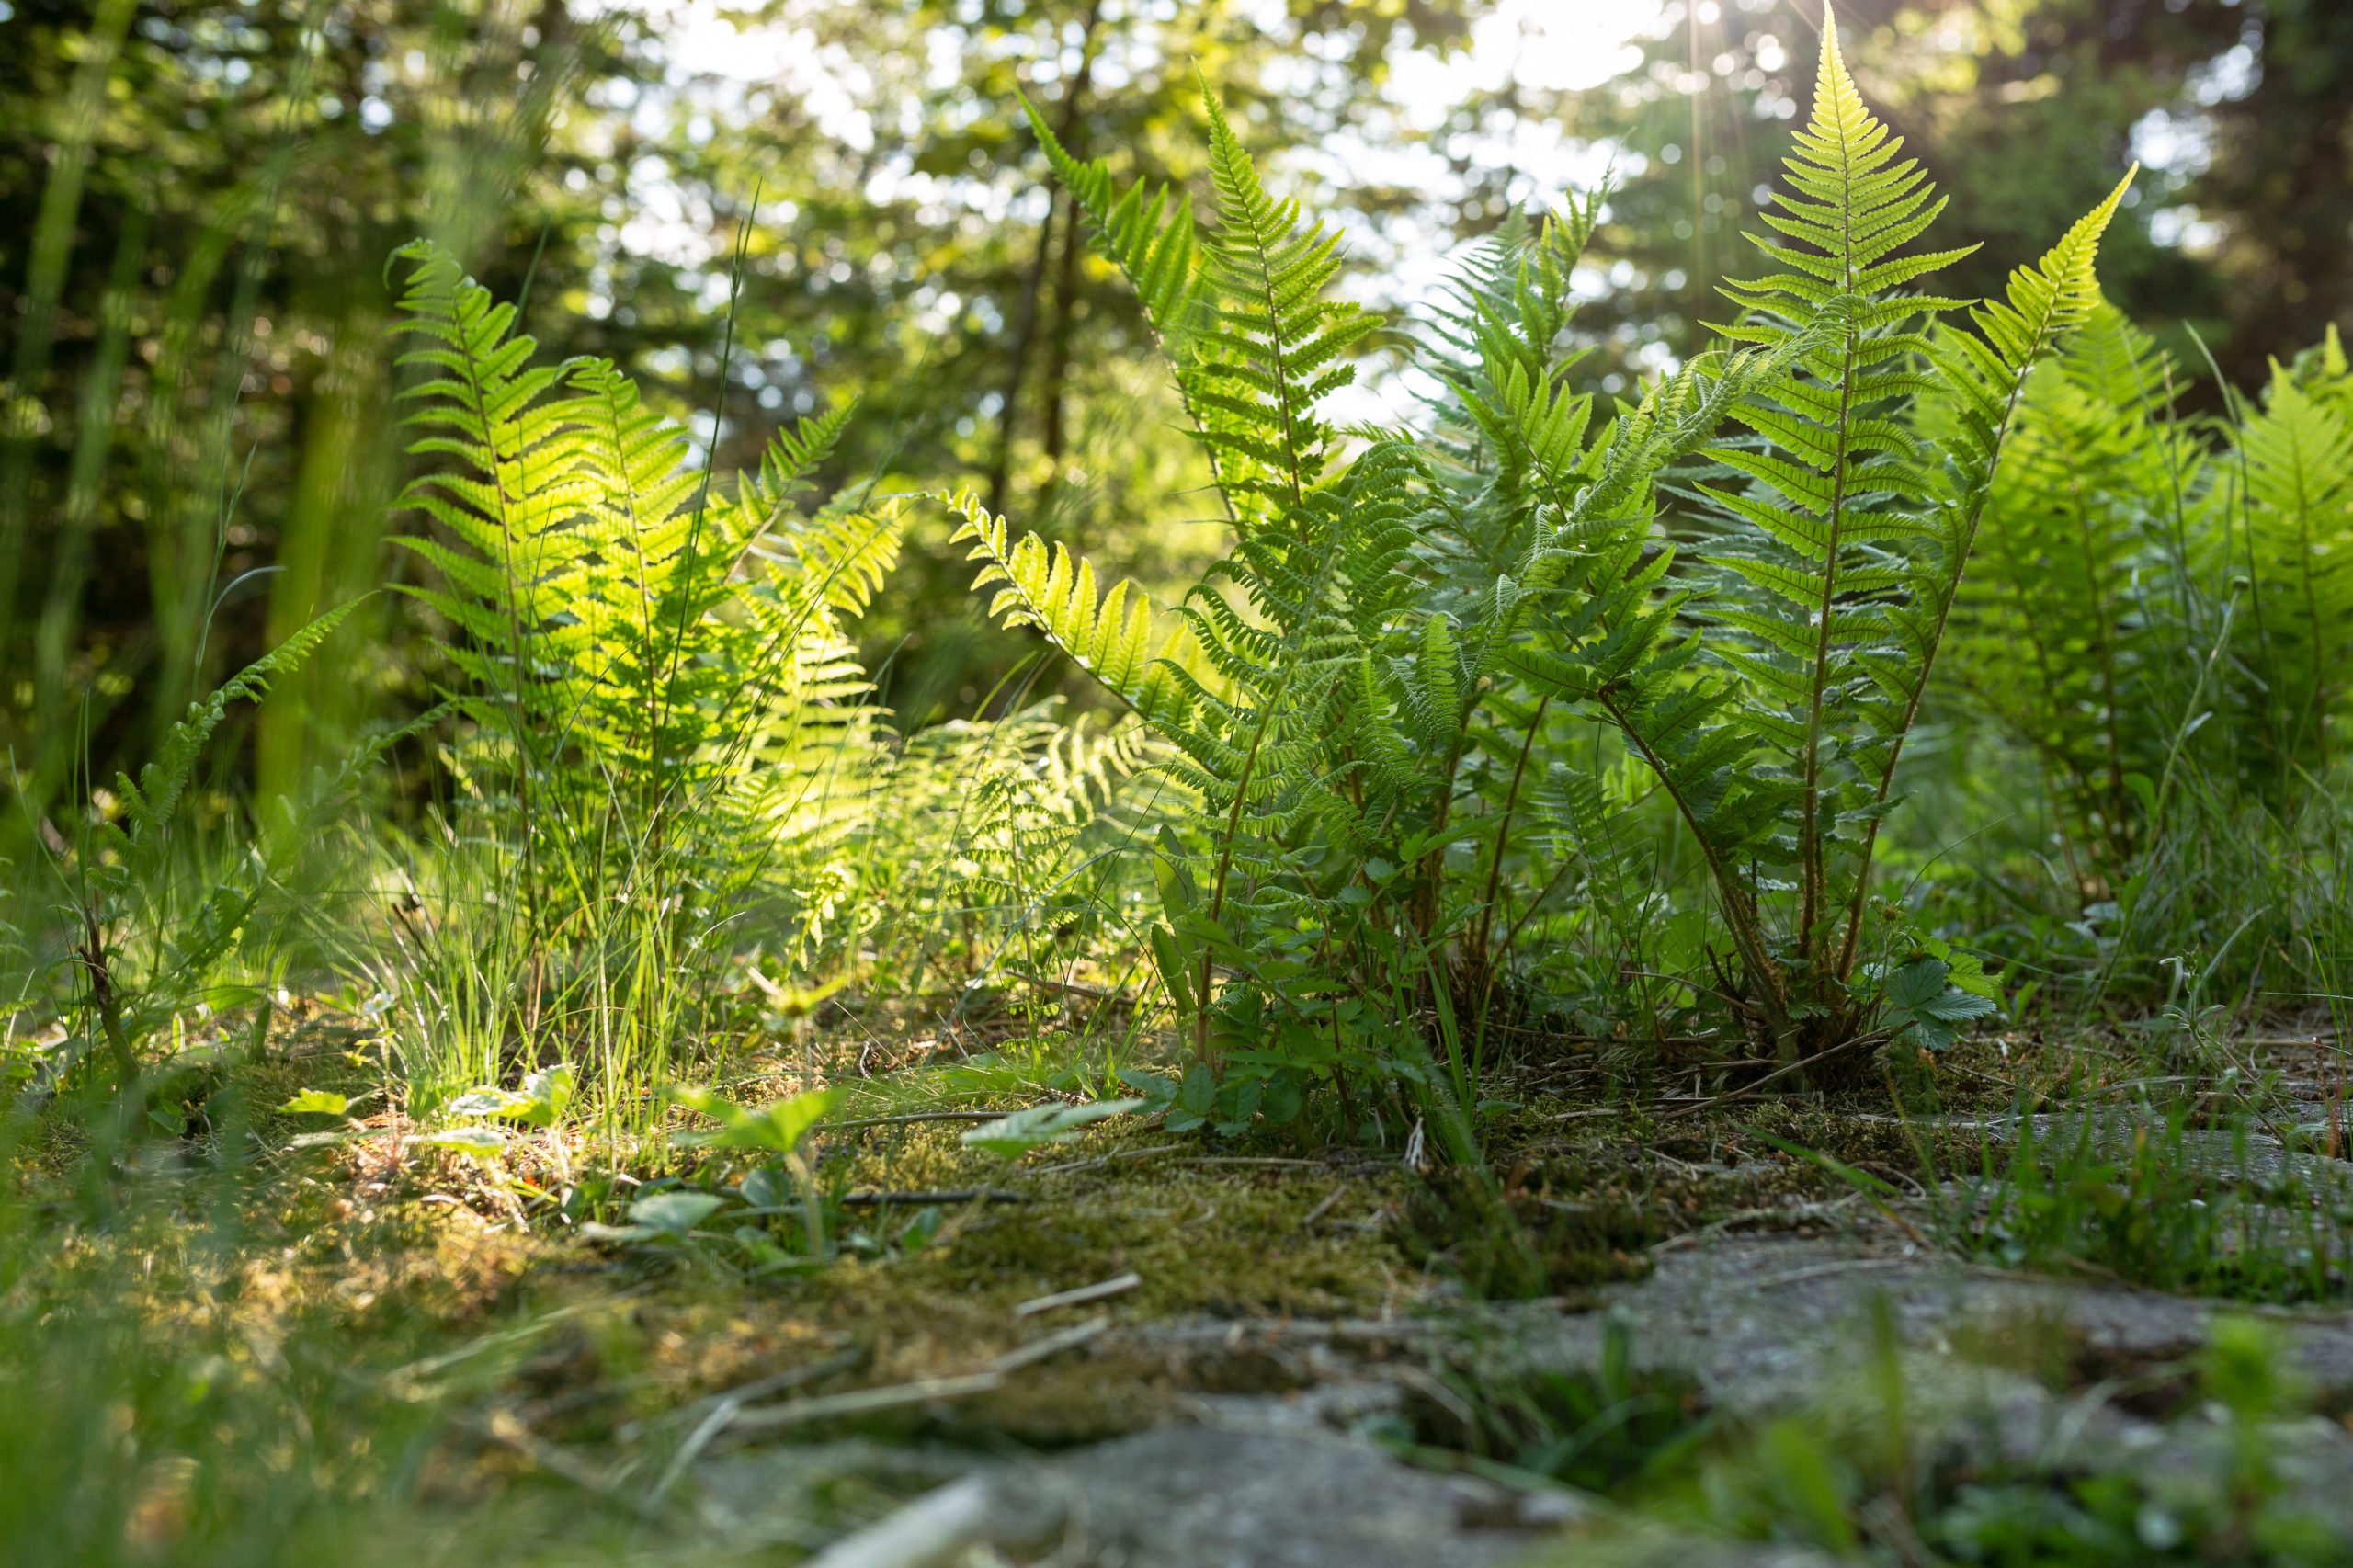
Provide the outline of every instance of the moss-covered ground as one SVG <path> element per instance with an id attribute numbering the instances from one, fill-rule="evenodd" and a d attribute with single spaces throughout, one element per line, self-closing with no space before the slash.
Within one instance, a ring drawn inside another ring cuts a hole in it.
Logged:
<path id="1" fill-rule="evenodd" d="M 1495 1074 L 1481 1131 L 1491 1165 L 1483 1178 L 1407 1167 L 1398 1150 L 1267 1134 L 1223 1141 L 1121 1116 L 1009 1162 L 963 1144 L 970 1119 L 925 1119 L 928 1107 L 1005 1109 L 1052 1096 L 1057 1047 L 860 1080 L 850 1130 L 821 1132 L 813 1150 L 834 1260 L 811 1266 L 795 1204 L 669 1235 L 584 1240 L 578 1221 L 621 1219 L 640 1184 L 686 1183 L 724 1194 L 744 1172 L 709 1155 L 642 1143 L 616 1181 L 590 1143 L 537 1132 L 490 1161 L 406 1143 L 363 1031 L 324 1016 L 278 1017 L 256 1051 L 224 1039 L 190 1053 L 185 1083 L 121 1148 L 102 1151 L 62 1105 L 31 1128 L 11 1158 L 16 1189 L 0 1244 L 2 1458 L 54 1487 L 12 1486 L 0 1512 L 10 1561 L 386 1560 L 471 1541 L 519 1560 L 776 1560 L 897 1505 L 938 1466 L 801 1495 L 794 1518 L 749 1533 L 697 1505 L 697 1465 L 750 1446 L 864 1441 L 907 1453 L 1047 1454 L 1195 1416 L 1205 1395 L 1300 1397 L 1330 1368 L 1257 1348 L 1338 1324 L 1354 1366 L 1395 1357 L 1416 1324 L 1415 1378 L 1483 1365 L 1444 1346 L 1478 1341 L 1471 1289 L 1500 1213 L 1536 1259 L 1547 1312 L 1578 1314 L 1677 1255 L 1758 1235 L 1929 1244 L 1927 1195 L 1995 1158 L 2012 1109 L 2062 1093 L 2078 1105 L 2121 1097 L 2153 1065 L 2127 1041 L 1986 1037 L 1896 1083 L 1828 1100 L 1704 1070 L 1631 1079 L 1593 1051 L 1532 1052 Z M 2331 1126 L 2325 1087 L 2288 1042 L 2260 1085 L 2226 1085 L 2267 1125 Z M 274 1109 L 304 1088 L 348 1094 L 350 1117 L 332 1123 Z M 2103 1371 L 2090 1358 L 2041 1354 L 2057 1386 L 2081 1386 Z M 790 1088 L 811 1053 L 763 1080 L 754 1063 L 737 1094 Z M 1992 1322 L 1972 1333 L 2012 1361 L 2018 1335 Z"/>

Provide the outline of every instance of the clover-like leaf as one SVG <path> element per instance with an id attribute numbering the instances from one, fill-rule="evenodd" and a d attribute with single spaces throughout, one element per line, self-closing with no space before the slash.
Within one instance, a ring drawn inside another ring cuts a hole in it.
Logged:
<path id="1" fill-rule="evenodd" d="M 514 1092 L 492 1086 L 482 1086 L 457 1096 L 446 1108 L 449 1115 L 464 1118 L 507 1118 L 520 1115 L 529 1105 L 526 1097 Z"/>
<path id="2" fill-rule="evenodd" d="M 678 1133 L 678 1142 L 697 1146 L 763 1150 L 781 1155 L 791 1154 L 806 1133 L 824 1117 L 839 1098 L 840 1090 L 830 1088 L 813 1091 L 771 1103 L 758 1111 L 741 1107 L 705 1088 L 683 1086 L 668 1090 L 668 1097 L 675 1103 L 721 1122 L 719 1131 Z"/>
<path id="3" fill-rule="evenodd" d="M 559 1063 L 529 1074 L 517 1091 L 491 1085 L 478 1086 L 449 1103 L 448 1113 L 460 1118 L 512 1119 L 535 1127 L 551 1127 L 574 1099 L 574 1075 L 569 1064 Z"/>

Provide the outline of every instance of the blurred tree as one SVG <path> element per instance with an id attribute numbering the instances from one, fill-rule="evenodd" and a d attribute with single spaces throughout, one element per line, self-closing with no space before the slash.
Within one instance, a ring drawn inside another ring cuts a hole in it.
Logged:
<path id="1" fill-rule="evenodd" d="M 0 459 L 0 729 L 37 801 L 51 798 L 84 750 L 100 775 L 183 708 L 201 676 L 381 580 L 381 528 L 396 441 L 383 327 L 382 258 L 400 240 L 431 232 L 512 292 L 537 258 L 547 279 L 578 268 L 601 214 L 591 190 L 616 149 L 582 109 L 598 85 L 643 75 L 628 24 L 574 25 L 561 0 L 468 9 L 431 0 L 0 1 L 0 316 L 10 335 Z M 261 766 L 273 787 L 289 783 L 368 708 L 370 690 L 412 679 L 385 628 L 387 609 L 337 634 L 360 658 L 322 660 L 275 697 L 263 725 Z M 630 351 L 626 332 L 604 325 L 596 347 Z"/>

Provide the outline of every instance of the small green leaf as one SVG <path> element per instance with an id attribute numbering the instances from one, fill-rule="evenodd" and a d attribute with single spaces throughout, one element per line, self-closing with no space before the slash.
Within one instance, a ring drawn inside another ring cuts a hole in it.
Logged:
<path id="1" fill-rule="evenodd" d="M 1035 1107 L 975 1128 L 963 1135 L 963 1144 L 1007 1159 L 1017 1159 L 1032 1149 L 1070 1140 L 1085 1125 L 1143 1108 L 1145 1101 L 1134 1098 L 1094 1102 L 1079 1106 L 1051 1105 Z"/>
<path id="2" fill-rule="evenodd" d="M 444 1130 L 414 1137 L 408 1141 L 415 1146 L 446 1150 L 478 1158 L 490 1158 L 505 1153 L 510 1143 L 509 1136 L 495 1129 L 484 1127 L 461 1127 Z"/>
<path id="3" fill-rule="evenodd" d="M 457 1097 L 446 1108 L 449 1115 L 469 1118 L 509 1118 L 520 1116 L 527 1110 L 529 1103 L 524 1096 L 496 1087 L 483 1085 Z"/>
<path id="4" fill-rule="evenodd" d="M 551 1126 L 561 1118 L 574 1097 L 574 1079 L 572 1068 L 568 1064 L 559 1063 L 527 1075 L 521 1086 L 521 1096 L 528 1104 L 518 1117 L 535 1126 Z"/>
<path id="5" fill-rule="evenodd" d="M 1949 968 L 1941 959 L 1924 957 L 1913 960 L 1897 969 L 1887 980 L 1884 994 L 1891 1006 L 1910 1012 L 1942 993 L 1946 987 Z"/>
<path id="6" fill-rule="evenodd" d="M 1118 1074 L 1119 1082 L 1142 1098 L 1142 1114 L 1155 1115 L 1165 1111 L 1175 1104 L 1179 1086 L 1175 1080 L 1164 1074 L 1133 1068 L 1121 1068 Z"/>
<path id="7" fill-rule="evenodd" d="M 764 1150 L 781 1155 L 790 1154 L 809 1130 L 823 1119 L 839 1098 L 840 1090 L 830 1087 L 779 1100 L 756 1112 L 732 1103 L 709 1089 L 681 1085 L 666 1092 L 671 1101 L 722 1123 L 717 1132 L 691 1132 L 677 1134 L 677 1142 L 693 1146 Z"/>
<path id="8" fill-rule="evenodd" d="M 1190 1016 L 1196 1009 L 1189 965 L 1182 951 L 1174 932 L 1165 926 L 1154 925 L 1150 930 L 1149 940 L 1156 970 L 1173 1003 L 1181 1014 Z"/>
<path id="9" fill-rule="evenodd" d="M 681 1238 L 722 1206 L 722 1199 L 711 1194 L 691 1191 L 669 1191 L 648 1196 L 634 1202 L 629 1210 L 631 1226 L 652 1233 Z"/>
<path id="10" fill-rule="evenodd" d="M 305 1089 L 276 1108 L 282 1114 L 313 1114 L 343 1117 L 349 1111 L 350 1102 L 347 1096 L 340 1094 L 316 1089 Z"/>

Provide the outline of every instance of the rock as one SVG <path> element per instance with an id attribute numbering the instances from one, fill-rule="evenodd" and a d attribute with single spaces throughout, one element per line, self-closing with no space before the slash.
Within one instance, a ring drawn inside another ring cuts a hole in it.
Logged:
<path id="1" fill-rule="evenodd" d="M 1443 1475 L 1406 1466 L 1363 1442 L 1308 1427 L 1282 1430 L 1210 1426 L 1173 1426 L 1152 1430 L 1029 1469 L 1000 1472 L 993 1484 L 1007 1519 L 1022 1519 L 1026 1534 L 1041 1508 L 1061 1507 L 1064 1529 L 1084 1540 L 1072 1555 L 1098 1568 L 1474 1568 L 1523 1557 L 1563 1510 L 1528 1508 L 1519 1494 L 1473 1477 Z"/>

